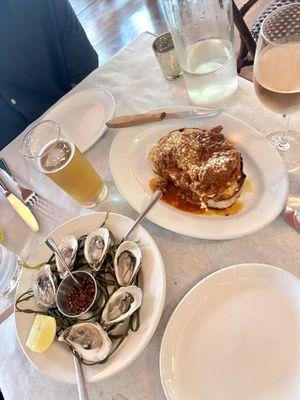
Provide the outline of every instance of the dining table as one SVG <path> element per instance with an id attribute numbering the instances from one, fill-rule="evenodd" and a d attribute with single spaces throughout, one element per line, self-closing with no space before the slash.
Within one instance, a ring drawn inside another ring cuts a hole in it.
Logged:
<path id="1" fill-rule="evenodd" d="M 163 228 L 146 220 L 142 224 L 155 240 L 164 260 L 167 285 L 165 305 L 160 322 L 149 344 L 143 352 L 133 363 L 120 373 L 104 381 L 88 385 L 90 399 L 110 400 L 114 399 L 143 400 L 161 400 L 165 398 L 160 380 L 159 363 L 159 354 L 162 337 L 168 321 L 177 305 L 186 293 L 198 282 L 213 272 L 228 266 L 244 263 L 260 263 L 278 266 L 300 277 L 300 258 L 299 233 L 287 224 L 281 214 L 271 224 L 256 232 L 238 239 L 214 241 L 198 239 L 181 235 Z M 169 82 L 164 78 L 152 50 L 152 44 L 155 38 L 153 34 L 146 31 L 119 52 L 104 65 L 94 71 L 64 97 L 70 96 L 74 93 L 89 88 L 101 87 L 111 92 L 116 100 L 115 115 L 145 112 L 164 106 L 185 106 L 190 104 L 185 88 L 183 77 Z M 0 156 L 7 160 L 19 181 L 39 194 L 39 201 L 33 210 L 40 224 L 40 232 L 32 233 L 13 211 L 4 197 L 0 197 L 0 227 L 4 232 L 4 245 L 18 254 L 30 254 L 34 249 L 49 233 L 68 220 L 92 212 L 82 207 L 44 175 L 43 175 L 22 157 L 19 150 L 20 143 L 23 133 L 0 152 Z M 68 400 L 77 398 L 77 386 L 52 381 L 36 369 L 25 357 L 17 338 L 13 314 L 0 325 L 0 387 L 5 400 Z M 239 118 L 256 129 L 263 135 L 275 130 L 280 126 L 280 117 L 264 108 L 256 98 L 253 83 L 239 76 L 237 93 L 224 112 Z M 137 215 L 118 191 L 111 176 L 109 165 L 109 153 L 111 144 L 118 131 L 114 129 L 107 129 L 105 133 L 86 153 L 88 159 L 108 184 L 109 194 L 106 200 L 97 210 L 101 211 L 110 210 L 127 216 L 134 219 Z M 296 168 L 290 176 L 290 192 L 296 197 L 300 184 L 300 171 Z M 300 126 L 300 117 L 299 113 L 291 118 L 291 128 L 295 129 Z M 0 313 L 8 306 L 9 300 L 0 302 Z"/>

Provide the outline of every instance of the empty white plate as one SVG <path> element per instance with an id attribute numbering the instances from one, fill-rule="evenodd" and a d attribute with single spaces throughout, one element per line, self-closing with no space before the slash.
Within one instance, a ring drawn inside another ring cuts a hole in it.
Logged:
<path id="1" fill-rule="evenodd" d="M 63 130 L 74 142 L 81 152 L 85 152 L 96 143 L 99 138 L 103 135 L 106 129 L 106 122 L 113 117 L 115 106 L 115 100 L 111 93 L 104 89 L 100 88 L 93 88 L 74 93 L 56 104 L 43 116 L 43 120 L 48 119 L 54 120 L 59 123 Z"/>
<path id="2" fill-rule="evenodd" d="M 177 307 L 168 324 L 162 341 L 160 357 L 161 379 L 167 400 L 295 400 L 300 396 L 300 280 L 286 271 L 276 267 L 259 264 L 243 264 L 223 269 L 209 276 L 197 284 L 184 298 Z"/>

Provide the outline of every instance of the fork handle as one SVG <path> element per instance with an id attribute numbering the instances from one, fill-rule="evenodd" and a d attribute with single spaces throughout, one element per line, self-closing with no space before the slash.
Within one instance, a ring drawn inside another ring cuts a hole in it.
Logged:
<path id="1" fill-rule="evenodd" d="M 152 208 L 160 199 L 162 196 L 162 191 L 158 190 L 156 190 L 156 191 L 150 200 L 150 201 L 148 204 L 142 211 L 129 229 L 124 236 L 122 240 L 122 242 L 127 240 L 129 238 L 128 237 L 136 227 L 136 226 L 140 224 L 143 219 L 144 219 L 146 215 Z"/>
<path id="2" fill-rule="evenodd" d="M 73 360 L 74 360 L 76 376 L 79 399 L 80 400 L 89 400 L 89 397 L 86 385 L 83 371 L 81 363 L 74 354 L 73 356 Z"/>
<path id="3" fill-rule="evenodd" d="M 0 169 L 4 171 L 9 177 L 17 186 L 20 190 L 20 186 L 16 179 L 14 177 L 8 165 L 4 159 L 2 158 L 0 158 Z"/>

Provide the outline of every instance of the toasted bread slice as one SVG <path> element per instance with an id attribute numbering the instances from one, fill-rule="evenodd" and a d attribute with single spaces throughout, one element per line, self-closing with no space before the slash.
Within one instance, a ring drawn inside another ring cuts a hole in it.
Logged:
<path id="1" fill-rule="evenodd" d="M 231 142 L 228 141 L 221 132 L 223 128 L 219 126 L 210 130 L 206 130 L 197 128 L 184 128 L 179 130 L 175 130 L 162 137 L 150 151 L 149 156 L 153 170 L 162 178 L 160 184 L 163 189 L 164 183 L 170 181 L 181 190 L 184 198 L 192 203 L 198 204 L 202 207 L 218 208 L 221 209 L 226 208 L 233 204 L 240 195 L 242 186 L 246 177 L 243 171 L 243 164 L 241 155 Z"/>

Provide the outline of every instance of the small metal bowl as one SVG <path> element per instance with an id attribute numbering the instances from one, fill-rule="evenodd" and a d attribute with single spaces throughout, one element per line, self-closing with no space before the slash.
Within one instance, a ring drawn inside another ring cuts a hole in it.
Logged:
<path id="1" fill-rule="evenodd" d="M 70 275 L 66 276 L 61 282 L 57 290 L 56 297 L 56 303 L 59 310 L 62 314 L 68 317 L 72 318 L 76 318 L 81 317 L 88 312 L 91 311 L 93 307 L 97 301 L 98 295 L 98 287 L 96 281 L 93 276 L 89 272 L 85 271 L 76 271 L 72 273 L 77 278 L 83 276 L 88 276 L 90 280 L 94 283 L 95 291 L 94 299 L 87 309 L 79 314 L 74 314 L 68 305 L 67 298 L 70 290 L 77 285 L 74 281 Z"/>

